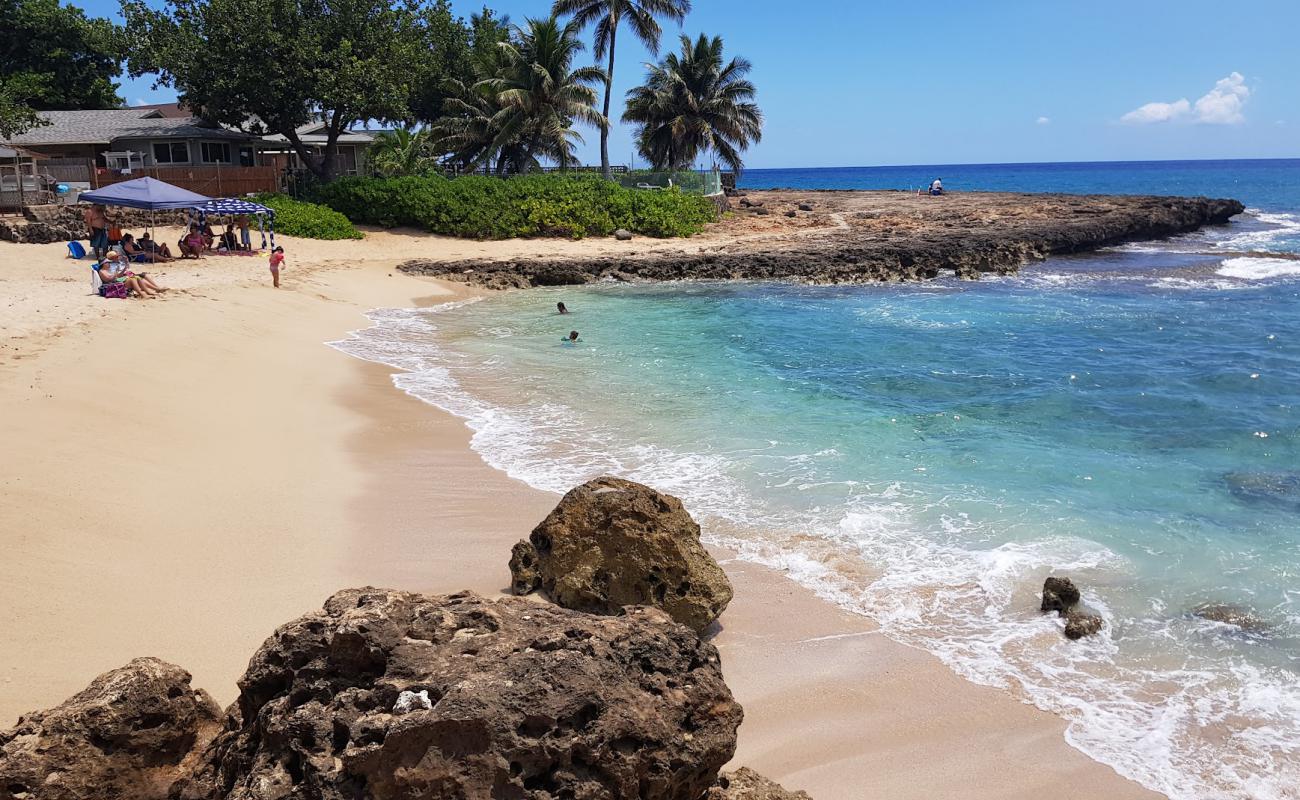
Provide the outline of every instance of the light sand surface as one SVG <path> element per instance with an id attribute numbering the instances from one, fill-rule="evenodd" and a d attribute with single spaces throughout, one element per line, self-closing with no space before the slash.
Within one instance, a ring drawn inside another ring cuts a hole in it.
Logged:
<path id="1" fill-rule="evenodd" d="M 445 241 L 398 234 L 357 243 L 290 242 L 283 290 L 270 289 L 262 259 L 227 258 L 162 268 L 162 282 L 183 289 L 157 301 L 105 301 L 87 295 L 89 283 L 64 272 L 86 269 L 62 258 L 62 246 L 0 245 L 0 284 L 5 342 L 0 362 L 0 728 L 24 711 L 57 704 L 104 671 L 146 654 L 182 664 L 223 704 L 232 700 L 247 658 L 275 626 L 316 607 L 335 589 L 369 583 L 437 593 L 466 588 L 497 594 L 507 585 L 509 549 L 558 499 L 509 479 L 473 455 L 463 423 L 393 389 L 388 369 L 355 360 L 321 344 L 365 324 L 365 309 L 449 300 L 456 289 L 393 272 L 408 247 L 426 256 Z M 747 710 L 736 761 L 819 798 L 1026 798 L 1047 793 L 1064 798 L 1158 798 L 1067 746 L 1061 721 L 993 690 L 964 683 L 930 655 L 888 641 L 869 622 L 823 603 L 782 575 L 721 554 L 737 592 L 717 639 L 728 683 Z"/>

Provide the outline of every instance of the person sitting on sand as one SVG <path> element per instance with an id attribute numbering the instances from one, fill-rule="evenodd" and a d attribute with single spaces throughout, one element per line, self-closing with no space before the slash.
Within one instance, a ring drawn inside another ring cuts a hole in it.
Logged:
<path id="1" fill-rule="evenodd" d="M 168 290 L 153 282 L 146 273 L 137 275 L 127 269 L 128 265 L 124 257 L 116 251 L 110 251 L 100 264 L 98 269 L 101 280 L 106 283 L 121 283 L 126 285 L 129 292 L 143 298 L 152 298 Z"/>
<path id="2" fill-rule="evenodd" d="M 944 194 L 944 191 L 941 179 L 937 178 L 930 184 L 929 194 L 932 196 L 938 196 Z"/>
<path id="3" fill-rule="evenodd" d="M 160 260 L 172 260 L 174 257 L 166 243 L 159 244 L 152 239 L 150 233 L 146 232 L 140 238 L 138 243 L 140 248 L 146 252 L 158 254 L 164 257 Z"/>
<path id="4" fill-rule="evenodd" d="M 188 231 L 178 243 L 178 247 L 182 258 L 201 258 L 206 247 L 206 243 L 197 223 L 191 223 Z"/>
<path id="5" fill-rule="evenodd" d="M 566 307 L 565 303 L 561 302 L 557 302 L 557 310 L 559 314 L 566 314 L 570 313 Z"/>
<path id="6" fill-rule="evenodd" d="M 171 260 L 158 252 L 147 250 L 135 242 L 134 237 L 128 233 L 124 233 L 121 242 L 122 252 L 129 261 L 140 263 L 150 263 Z"/>
<path id="7" fill-rule="evenodd" d="M 209 222 L 208 223 L 205 219 L 201 227 L 201 233 L 207 249 L 212 249 L 216 241 L 216 236 Z"/>
<path id="8" fill-rule="evenodd" d="M 219 244 L 219 249 L 223 249 L 229 252 L 233 252 L 238 249 L 238 243 L 233 223 L 229 223 L 226 227 L 225 231 L 221 234 Z"/>

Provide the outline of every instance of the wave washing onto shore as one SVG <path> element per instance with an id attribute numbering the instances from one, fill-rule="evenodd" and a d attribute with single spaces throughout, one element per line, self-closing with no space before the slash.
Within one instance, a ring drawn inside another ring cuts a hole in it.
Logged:
<path id="1" fill-rule="evenodd" d="M 915 286 L 817 288 L 736 284 L 534 290 L 430 309 L 376 310 L 372 327 L 333 345 L 352 355 L 403 369 L 393 380 L 400 389 L 467 420 L 474 448 L 489 464 L 538 488 L 559 493 L 597 474 L 626 476 L 682 497 L 713 542 L 780 569 L 833 602 L 877 619 L 888 636 L 928 650 L 972 681 L 1004 688 L 1067 719 L 1070 744 L 1174 800 L 1296 797 L 1300 760 L 1300 551 L 1294 532 L 1300 508 L 1300 427 L 1297 274 L 1278 269 L 1300 261 L 1215 254 L 1252 250 L 1288 252 L 1292 216 L 1258 213 L 1233 228 L 1085 257 L 1056 259 L 1019 275 L 967 284 L 950 280 Z M 1062 638 L 1058 619 L 1037 614 L 1037 589 L 1048 572 L 1071 574 L 1109 623 L 1100 636 L 1076 643 Z M 1252 606 L 1268 627 L 1252 634 L 1189 613 L 1201 601 Z M 548 311 L 560 297 L 577 313 L 561 318 Z M 558 341 L 572 326 L 583 332 L 578 348 Z"/>

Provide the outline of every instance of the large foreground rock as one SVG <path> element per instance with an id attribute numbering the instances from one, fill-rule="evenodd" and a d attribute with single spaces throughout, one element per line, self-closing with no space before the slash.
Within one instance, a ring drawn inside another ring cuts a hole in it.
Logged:
<path id="1" fill-rule="evenodd" d="M 805 791 L 791 791 L 746 767 L 742 767 L 738 770 L 720 775 L 716 785 L 710 789 L 704 800 L 812 800 Z"/>
<path id="2" fill-rule="evenodd" d="M 204 752 L 202 768 L 176 794 L 186 800 L 314 800 L 484 798 L 507 800 L 566 798 L 626 798 L 696 800 L 714 783 L 719 768 L 732 756 L 742 712 L 723 682 L 715 649 L 656 609 L 636 608 L 621 617 L 598 617 L 515 598 L 491 601 L 470 593 L 438 597 L 370 588 L 339 591 L 319 610 L 280 627 L 255 655 L 240 683 L 241 694 L 224 731 Z"/>
<path id="3" fill-rule="evenodd" d="M 602 476 L 570 490 L 546 519 L 533 530 L 528 541 L 516 544 L 511 558 L 512 590 L 519 595 L 540 588 L 555 602 L 567 608 L 605 614 L 619 613 L 626 606 L 651 605 L 665 610 L 672 618 L 700 632 L 720 615 L 733 596 L 727 576 L 700 543 L 700 529 L 678 499 L 629 480 Z"/>
<path id="4" fill-rule="evenodd" d="M 170 786 L 187 765 L 186 756 L 209 739 L 220 729 L 220 711 L 207 693 L 190 688 L 191 675 L 181 668 L 155 658 L 140 658 L 96 678 L 87 688 L 53 709 L 24 715 L 15 728 L 0 733 L 0 798 L 6 800 L 149 800 L 166 797 Z"/>

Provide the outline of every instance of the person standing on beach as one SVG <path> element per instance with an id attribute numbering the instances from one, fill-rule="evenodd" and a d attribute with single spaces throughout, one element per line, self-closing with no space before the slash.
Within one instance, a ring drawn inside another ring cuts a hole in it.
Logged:
<path id="1" fill-rule="evenodd" d="M 235 221 L 239 229 L 240 243 L 243 250 L 247 251 L 251 251 L 250 221 L 248 215 L 242 214 L 237 216 Z"/>
<path id="2" fill-rule="evenodd" d="M 105 206 L 101 204 L 93 204 L 83 212 L 83 219 L 90 233 L 90 242 L 91 250 L 97 261 L 104 258 L 108 250 L 108 237 L 107 233 L 108 223 Z"/>
<path id="3" fill-rule="evenodd" d="M 284 261 L 284 250 L 282 246 L 277 246 L 273 251 L 270 257 L 269 264 L 269 268 L 273 278 L 273 288 L 280 288 L 280 268 Z"/>

